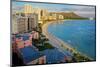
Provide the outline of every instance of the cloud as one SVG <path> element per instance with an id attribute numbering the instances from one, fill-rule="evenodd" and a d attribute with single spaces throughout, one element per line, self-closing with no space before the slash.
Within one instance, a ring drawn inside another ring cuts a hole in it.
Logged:
<path id="1" fill-rule="evenodd" d="M 20 2 L 12 2 L 12 7 L 13 11 L 23 11 L 24 4 L 29 4 L 33 6 L 33 8 L 38 8 L 47 9 L 48 11 L 59 12 L 71 12 L 69 11 L 74 12 L 81 16 L 86 17 L 95 17 L 95 7 L 94 6 L 90 6 L 78 5 L 71 5 L 67 4 L 69 5 L 65 4 L 67 5 L 56 4 L 52 4 L 38 3 L 34 3 Z"/>
<path id="2" fill-rule="evenodd" d="M 95 7 L 93 6 L 78 6 L 80 5 L 75 6 L 77 5 L 73 5 L 65 8 L 62 8 L 61 11 L 65 11 L 68 12 L 69 11 L 70 12 L 71 11 L 76 13 L 81 16 L 86 17 L 95 17 Z"/>
<path id="3" fill-rule="evenodd" d="M 69 7 L 63 8 L 62 7 L 61 11 L 68 11 L 66 10 L 71 11 L 95 11 L 95 7 L 91 6 L 84 6 L 76 5 L 78 6 L 74 5 L 76 6 L 72 5 L 67 6 Z"/>
<path id="4" fill-rule="evenodd" d="M 88 12 L 80 11 L 76 11 L 75 13 L 81 16 L 90 18 L 91 17 L 95 18 L 95 12 Z"/>
<path id="5" fill-rule="evenodd" d="M 23 7 L 25 6 L 20 6 L 15 3 L 17 2 L 12 2 L 12 13 L 16 12 L 17 11 L 23 11 Z"/>

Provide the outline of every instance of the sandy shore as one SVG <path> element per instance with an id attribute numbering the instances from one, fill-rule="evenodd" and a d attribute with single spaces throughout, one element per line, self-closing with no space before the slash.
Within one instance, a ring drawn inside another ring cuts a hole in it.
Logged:
<path id="1" fill-rule="evenodd" d="M 60 39 L 56 37 L 50 33 L 47 31 L 49 30 L 47 30 L 49 25 L 53 23 L 54 22 L 49 22 L 45 23 L 42 27 L 43 34 L 49 39 L 51 44 L 55 47 L 57 48 L 62 52 L 65 54 L 67 53 L 64 53 L 65 51 L 69 50 L 70 52 L 77 53 L 77 52 L 81 54 L 81 53 L 77 51 L 68 44 L 63 41 Z M 93 59 L 85 55 L 83 56 L 90 58 L 88 59 Z M 82 55 L 83 55 L 83 54 L 82 53 Z"/>
<path id="2" fill-rule="evenodd" d="M 64 52 L 67 50 L 73 51 L 74 53 L 74 49 L 66 43 L 60 39 L 49 33 L 47 29 L 48 29 L 48 25 L 49 25 L 54 22 L 49 22 L 45 24 L 42 26 L 42 28 L 43 34 L 49 39 L 51 44 L 55 47 L 59 49 L 59 50 L 65 54 Z"/>

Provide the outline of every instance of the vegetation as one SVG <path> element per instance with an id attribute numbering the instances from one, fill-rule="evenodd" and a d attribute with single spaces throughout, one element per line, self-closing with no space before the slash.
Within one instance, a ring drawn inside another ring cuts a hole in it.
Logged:
<path id="1" fill-rule="evenodd" d="M 38 51 L 42 51 L 46 49 L 53 49 L 54 47 L 49 43 L 44 43 L 44 45 L 40 46 L 35 46 L 40 50 Z"/>
<path id="2" fill-rule="evenodd" d="M 67 48 L 65 48 L 66 50 L 71 52 L 73 55 L 71 60 L 69 60 L 65 61 L 70 63 L 71 62 L 84 62 L 91 61 L 91 60 L 88 56 L 84 55 L 79 52 L 77 52 L 76 48 L 71 49 Z M 61 46 L 62 47 L 64 47 L 62 43 Z"/>
<path id="3" fill-rule="evenodd" d="M 89 57 L 82 55 L 79 53 L 73 53 L 73 56 L 77 63 L 78 62 L 82 62 L 91 61 L 91 59 Z"/>
<path id="4" fill-rule="evenodd" d="M 63 20 L 88 20 L 88 18 L 66 18 Z"/>

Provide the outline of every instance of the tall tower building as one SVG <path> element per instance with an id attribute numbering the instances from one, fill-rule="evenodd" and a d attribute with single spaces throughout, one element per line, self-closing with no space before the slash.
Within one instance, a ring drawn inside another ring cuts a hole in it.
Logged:
<path id="1" fill-rule="evenodd" d="M 24 6 L 24 13 L 34 13 L 33 8 L 31 5 L 27 4 L 25 5 Z"/>
<path id="2" fill-rule="evenodd" d="M 43 20 L 47 20 L 48 18 L 48 11 L 46 9 L 42 9 L 40 12 L 41 18 Z"/>
<path id="3" fill-rule="evenodd" d="M 26 32 L 31 31 L 34 29 L 36 29 L 37 31 L 38 25 L 38 16 L 39 15 L 35 14 L 30 13 L 32 14 L 27 14 L 27 17 L 25 13 L 19 13 L 14 15 L 13 14 L 12 25 L 12 33 L 22 33 Z"/>
<path id="4" fill-rule="evenodd" d="M 38 28 L 38 15 L 36 14 L 29 14 L 27 17 L 27 22 L 28 28 L 26 29 L 30 30 Z"/>
<path id="5" fill-rule="evenodd" d="M 12 14 L 12 20 L 11 24 L 12 26 L 12 30 L 11 30 L 13 34 L 18 33 L 18 28 L 17 19 L 15 18 L 17 18 L 15 14 Z"/>
<path id="6" fill-rule="evenodd" d="M 33 9 L 35 14 L 39 15 L 38 16 L 38 20 L 41 20 L 41 9 L 40 8 L 36 8 L 34 9 Z"/>

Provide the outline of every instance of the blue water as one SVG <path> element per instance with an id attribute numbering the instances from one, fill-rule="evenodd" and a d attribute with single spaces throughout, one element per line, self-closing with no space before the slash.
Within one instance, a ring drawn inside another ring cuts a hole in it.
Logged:
<path id="1" fill-rule="evenodd" d="M 85 54 L 90 57 L 94 59 L 96 58 L 96 42 L 95 37 L 96 39 L 95 32 L 95 20 L 66 20 L 68 21 L 64 21 L 61 23 L 55 23 L 48 26 L 48 32 L 61 39 L 65 42 L 69 43 L 71 46 L 75 48 L 82 53 Z"/>

